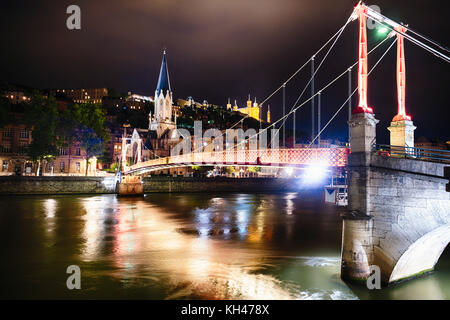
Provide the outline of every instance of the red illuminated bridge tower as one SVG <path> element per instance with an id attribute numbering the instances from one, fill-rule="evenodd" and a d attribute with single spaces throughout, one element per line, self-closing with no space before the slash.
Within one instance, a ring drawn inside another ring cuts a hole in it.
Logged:
<path id="1" fill-rule="evenodd" d="M 416 128 L 411 120 L 410 116 L 406 114 L 405 95 L 406 78 L 404 44 L 404 37 L 402 34 L 406 33 L 407 29 L 403 26 L 398 26 L 395 28 L 397 32 L 397 84 L 398 110 L 398 114 L 392 119 L 391 126 L 387 128 L 390 132 L 390 146 L 399 146 L 408 153 L 412 153 L 412 150 L 404 147 L 414 147 L 414 131 Z"/>
<path id="2" fill-rule="evenodd" d="M 355 8 L 355 14 L 358 16 L 359 25 L 358 68 L 358 89 L 359 99 L 358 104 L 353 111 L 349 123 L 351 140 L 350 138 L 351 153 L 365 152 L 366 153 L 371 152 L 372 146 L 376 141 L 376 125 L 379 121 L 374 116 L 372 108 L 368 106 L 367 97 L 367 93 L 368 83 L 367 79 L 368 75 L 367 50 L 367 32 L 366 28 L 367 16 L 367 7 L 359 3 Z"/>

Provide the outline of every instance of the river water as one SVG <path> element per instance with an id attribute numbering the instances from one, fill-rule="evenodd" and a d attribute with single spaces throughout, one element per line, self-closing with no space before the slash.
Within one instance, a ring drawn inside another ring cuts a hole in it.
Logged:
<path id="1" fill-rule="evenodd" d="M 323 202 L 323 191 L 271 194 L 237 193 L 221 194 L 149 194 L 142 198 L 118 198 L 114 195 L 84 196 L 44 196 L 0 197 L 0 240 L 2 244 L 0 272 L 1 276 L 1 298 L 66 298 L 84 299 L 107 298 L 136 299 L 409 299 L 450 299 L 450 253 L 448 248 L 441 257 L 433 274 L 412 281 L 375 291 L 345 283 L 339 278 L 340 266 L 341 222 L 339 215 L 341 209 Z M 81 270 L 81 290 L 68 290 L 66 286 L 66 270 L 69 265 L 78 265 Z"/>

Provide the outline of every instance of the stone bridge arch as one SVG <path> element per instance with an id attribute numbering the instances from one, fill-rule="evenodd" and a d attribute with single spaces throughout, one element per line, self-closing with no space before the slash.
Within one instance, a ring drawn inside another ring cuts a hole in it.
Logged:
<path id="1" fill-rule="evenodd" d="M 390 274 L 389 282 L 394 282 L 406 279 L 412 275 L 418 275 L 421 273 L 433 270 L 442 253 L 450 242 L 450 224 L 446 224 L 435 229 L 429 232 L 412 243 L 404 253 L 400 257 L 397 261 Z"/>
<path id="2" fill-rule="evenodd" d="M 351 127 L 351 152 L 348 159 L 348 211 L 343 217 L 341 277 L 348 280 L 366 280 L 370 275 L 370 265 L 380 266 L 382 282 L 391 283 L 414 277 L 432 270 L 450 241 L 450 193 L 445 189 L 448 182 L 443 170 L 450 164 L 419 160 L 412 157 L 402 158 L 372 152 L 372 145 L 375 140 L 375 126 L 377 122 L 372 114 L 352 114 Z"/>
<path id="3" fill-rule="evenodd" d="M 349 212 L 343 217 L 342 275 L 343 279 L 364 280 L 370 275 L 370 265 L 376 265 L 380 267 L 383 283 L 391 283 L 417 276 L 432 270 L 450 241 L 450 194 L 445 188 L 448 181 L 443 176 L 445 164 L 422 161 L 411 159 L 389 158 L 374 154 L 360 154 L 354 153 L 349 156 Z"/>

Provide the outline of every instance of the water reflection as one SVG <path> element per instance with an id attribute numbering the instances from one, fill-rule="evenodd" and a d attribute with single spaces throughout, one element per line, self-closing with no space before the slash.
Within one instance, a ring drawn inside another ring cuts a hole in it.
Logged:
<path id="1" fill-rule="evenodd" d="M 0 198 L 0 205 L 6 209 L 0 216 L 0 236 L 5 243 L 19 238 L 3 255 L 4 260 L 12 263 L 0 265 L 0 271 L 20 281 L 7 280 L 4 284 L 9 297 L 96 298 L 154 298 L 171 299 L 194 298 L 223 299 L 402 299 L 417 298 L 450 299 L 450 263 L 444 262 L 442 270 L 431 276 L 377 292 L 371 292 L 364 288 L 349 286 L 340 280 L 340 239 L 341 225 L 338 208 L 322 203 L 322 194 L 287 193 L 283 194 L 153 194 L 137 199 L 118 198 L 113 195 L 87 197 L 65 196 L 48 198 L 26 197 L 14 200 Z M 83 290 L 76 296 L 64 288 L 65 268 L 71 264 L 80 265 L 83 275 Z M 30 264 L 33 268 L 19 268 Z M 449 256 L 442 261 L 450 261 Z"/>
<path id="2" fill-rule="evenodd" d="M 115 199 L 106 205 L 104 197 L 96 197 L 85 200 L 85 249 L 82 254 L 83 259 L 89 261 L 102 259 L 101 255 L 111 254 L 110 258 L 117 269 L 112 273 L 121 280 L 136 277 L 136 266 L 143 265 L 152 272 L 163 274 L 165 279 L 165 286 L 176 289 L 165 298 L 184 298 L 189 297 L 223 299 L 306 299 L 321 296 L 332 298 L 346 290 L 344 286 L 333 291 L 334 295 L 318 289 L 314 292 L 304 289 L 293 281 L 284 281 L 271 274 L 271 270 L 277 270 L 277 252 L 270 248 L 273 237 L 273 230 L 278 220 L 283 221 L 283 216 L 292 215 L 296 194 L 262 197 L 254 195 L 240 194 L 227 197 L 201 197 L 194 199 L 190 196 L 148 196 L 145 201 L 132 199 Z M 107 252 L 100 250 L 106 238 L 113 243 L 114 250 Z M 281 216 L 274 210 L 279 202 L 283 202 Z M 187 205 L 190 209 L 179 212 L 172 209 Z M 298 261 L 290 261 L 294 268 Z M 339 270 L 335 264 L 333 272 Z M 293 223 L 287 223 L 291 230 Z M 346 295 L 351 296 L 351 292 L 347 290 Z M 160 203 L 167 203 L 166 207 Z"/>
<path id="3" fill-rule="evenodd" d="M 45 199 L 44 205 L 45 213 L 47 218 L 54 218 L 56 210 L 56 200 L 54 199 L 47 199 L 46 201 Z"/>
<path id="4" fill-rule="evenodd" d="M 46 200 L 45 200 L 43 205 L 44 209 L 44 213 L 46 217 L 45 222 L 45 228 L 47 235 L 49 239 L 53 238 L 54 234 L 55 224 L 55 215 L 57 207 L 57 203 L 55 199 L 48 199 Z"/>

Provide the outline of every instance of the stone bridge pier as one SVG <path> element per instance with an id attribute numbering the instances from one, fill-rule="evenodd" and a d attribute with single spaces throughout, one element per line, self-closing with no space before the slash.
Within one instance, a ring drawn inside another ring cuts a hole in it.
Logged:
<path id="1" fill-rule="evenodd" d="M 444 178 L 444 167 L 449 166 L 441 163 L 422 161 L 412 158 L 398 158 L 381 155 L 372 152 L 372 146 L 376 139 L 376 125 L 378 121 L 369 113 L 355 113 L 349 122 L 351 133 L 351 150 L 348 163 L 349 180 L 348 211 L 343 217 L 341 277 L 346 280 L 366 280 L 370 275 L 370 266 L 375 265 L 380 267 L 382 282 L 387 284 L 411 278 L 433 270 L 440 256 L 450 241 L 450 192 L 446 192 L 446 185 L 449 181 Z"/>

